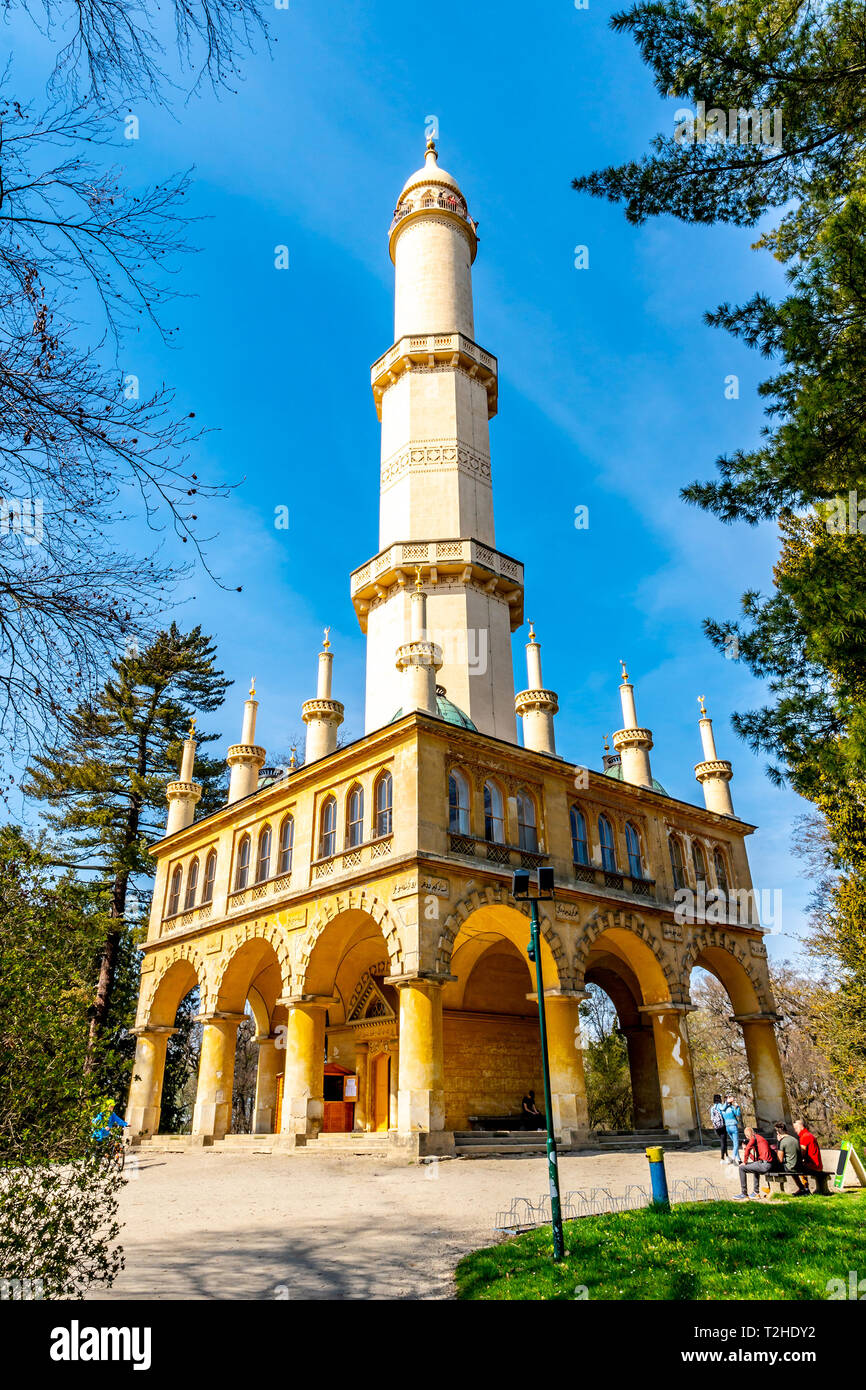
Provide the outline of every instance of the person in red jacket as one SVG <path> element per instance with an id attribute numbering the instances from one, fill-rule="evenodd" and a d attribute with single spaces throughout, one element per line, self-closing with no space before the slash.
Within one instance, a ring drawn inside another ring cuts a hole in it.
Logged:
<path id="1" fill-rule="evenodd" d="M 795 1120 L 793 1126 L 799 1142 L 801 1151 L 801 1158 L 800 1171 L 805 1173 L 823 1172 L 823 1162 L 820 1148 L 816 1139 L 802 1120 Z M 805 1187 L 808 1193 L 808 1180 Z"/>
<path id="2" fill-rule="evenodd" d="M 747 1182 L 749 1172 L 753 1175 L 753 1188 L 752 1197 L 757 1199 L 760 1195 L 759 1186 L 760 1176 L 770 1171 L 773 1166 L 773 1153 L 767 1140 L 753 1128 L 745 1127 L 745 1145 L 743 1153 L 743 1160 L 739 1165 L 741 1193 L 736 1195 L 734 1200 L 748 1199 Z"/>

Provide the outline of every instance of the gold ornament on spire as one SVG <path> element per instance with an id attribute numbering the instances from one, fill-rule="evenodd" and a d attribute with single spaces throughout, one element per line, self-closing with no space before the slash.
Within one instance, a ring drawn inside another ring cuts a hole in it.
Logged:
<path id="1" fill-rule="evenodd" d="M 289 767 L 290 771 L 294 771 L 297 766 L 297 749 L 294 743 L 291 747 L 291 753 Z"/>
<path id="2" fill-rule="evenodd" d="M 329 636 L 330 630 L 330 626 L 326 626 L 324 629 L 324 633 L 323 648 L 326 652 L 330 647 L 330 641 Z"/>
<path id="3" fill-rule="evenodd" d="M 628 675 L 625 662 L 621 658 L 620 661 L 622 673 L 622 683 L 628 683 Z"/>
<path id="4" fill-rule="evenodd" d="M 422 588 L 422 566 L 418 565 L 415 567 L 416 571 L 416 576 L 415 587 L 416 591 L 420 591 Z"/>
<path id="5" fill-rule="evenodd" d="M 700 708 L 700 713 L 702 718 L 707 717 L 706 713 L 705 702 L 705 695 L 701 695 L 697 697 Z"/>
<path id="6" fill-rule="evenodd" d="M 251 684 L 249 692 L 249 698 L 254 699 L 256 694 L 255 687 L 255 678 L 254 675 L 251 679 Z"/>
<path id="7" fill-rule="evenodd" d="M 529 642 L 536 643 L 536 637 L 534 628 L 534 624 L 531 620 L 529 623 Z"/>
<path id="8" fill-rule="evenodd" d="M 189 740 L 193 740 L 195 735 L 196 717 L 191 717 L 187 738 Z"/>

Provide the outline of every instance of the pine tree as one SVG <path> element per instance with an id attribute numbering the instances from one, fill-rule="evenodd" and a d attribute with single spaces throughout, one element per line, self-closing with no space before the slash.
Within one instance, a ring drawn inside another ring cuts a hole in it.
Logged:
<path id="1" fill-rule="evenodd" d="M 108 884 L 110 925 L 99 953 L 98 979 L 90 1020 L 86 1067 L 91 1068 L 110 1013 L 117 970 L 125 939 L 132 935 L 126 908 L 130 889 L 154 874 L 147 844 L 164 833 L 166 811 L 165 784 L 177 775 L 182 743 L 193 715 L 214 711 L 222 705 L 229 683 L 215 665 L 215 647 L 199 627 L 183 634 L 174 623 L 143 650 L 133 648 L 112 663 L 112 674 L 96 699 L 75 709 L 65 740 L 36 757 L 27 771 L 24 793 L 46 804 L 45 820 L 57 831 L 58 841 L 70 861 L 82 867 L 95 867 Z M 225 763 L 201 754 L 201 748 L 219 738 L 217 733 L 199 734 L 194 776 L 204 789 L 199 810 L 206 815 L 221 803 Z"/>

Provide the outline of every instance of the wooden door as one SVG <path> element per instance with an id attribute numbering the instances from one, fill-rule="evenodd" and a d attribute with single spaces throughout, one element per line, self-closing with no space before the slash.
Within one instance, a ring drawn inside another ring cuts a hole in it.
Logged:
<path id="1" fill-rule="evenodd" d="M 373 1114 L 373 1130 L 378 1131 L 387 1131 L 389 1127 L 390 1077 L 390 1056 L 386 1054 L 379 1054 L 373 1060 L 372 1066 Z"/>

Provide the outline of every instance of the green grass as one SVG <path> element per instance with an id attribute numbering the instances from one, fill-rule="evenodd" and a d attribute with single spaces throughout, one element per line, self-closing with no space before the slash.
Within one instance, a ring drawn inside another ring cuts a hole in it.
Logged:
<path id="1" fill-rule="evenodd" d="M 597 1300 L 826 1300 L 828 1279 L 847 1279 L 849 1269 L 866 1274 L 866 1192 L 804 1198 L 780 1198 L 742 1203 L 730 1201 L 678 1204 L 668 1214 L 650 1208 L 572 1221 L 565 1224 L 566 1261 L 553 1265 L 551 1229 L 547 1226 L 473 1253 L 462 1260 L 456 1270 L 458 1297 L 465 1300 L 572 1300 L 579 1296 Z"/>

